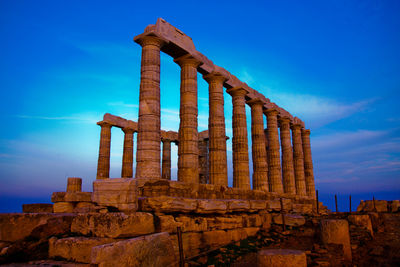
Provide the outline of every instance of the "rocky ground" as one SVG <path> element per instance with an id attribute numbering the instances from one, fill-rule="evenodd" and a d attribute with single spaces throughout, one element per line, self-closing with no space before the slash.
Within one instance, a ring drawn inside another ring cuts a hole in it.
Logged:
<path id="1" fill-rule="evenodd" d="M 279 248 L 301 250 L 307 254 L 307 266 L 400 266 L 400 213 L 357 213 L 358 217 L 346 213 L 330 214 L 325 216 L 311 217 L 291 216 L 286 219 L 287 227 L 283 229 L 282 222 L 275 218 L 269 229 L 259 231 L 256 237 L 250 237 L 239 242 L 233 243 L 215 250 L 206 252 L 196 257 L 188 259 L 186 266 L 257 266 L 256 252 L 262 249 Z M 46 260 L 49 246 L 45 231 L 51 231 L 45 227 L 28 238 L 12 244 L 0 243 L 0 262 L 26 262 L 9 264 L 4 266 L 89 266 L 91 265 L 52 260 Z M 349 223 L 351 246 L 353 261 L 347 263 L 344 259 L 342 245 L 331 244 L 327 246 L 323 245 L 320 238 L 320 219 L 347 219 Z M 70 233 L 60 224 L 58 224 L 59 229 L 57 238 L 68 237 Z M 364 218 L 368 219 L 368 223 L 363 222 Z"/>
<path id="2" fill-rule="evenodd" d="M 350 233 L 353 261 L 351 262 L 346 262 L 343 257 L 342 246 L 331 244 L 325 247 L 321 242 L 319 236 L 319 220 L 323 218 L 344 218 L 349 215 L 341 213 L 307 220 L 303 226 L 297 227 L 292 227 L 288 226 L 284 232 L 282 225 L 273 225 L 268 232 L 260 232 L 257 237 L 243 240 L 235 244 L 231 244 L 209 253 L 193 259 L 189 263 L 190 266 L 231 266 L 240 267 L 257 265 L 256 254 L 258 250 L 264 249 L 279 248 L 301 250 L 306 252 L 308 266 L 396 266 L 400 266 L 400 213 L 392 214 L 388 213 L 374 214 L 370 217 L 375 217 L 372 225 L 375 231 L 372 235 L 367 228 L 350 223 Z"/>

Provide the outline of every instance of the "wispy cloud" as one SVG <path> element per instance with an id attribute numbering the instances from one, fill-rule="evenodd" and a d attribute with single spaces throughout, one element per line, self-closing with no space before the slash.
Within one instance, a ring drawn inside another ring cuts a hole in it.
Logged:
<path id="1" fill-rule="evenodd" d="M 63 116 L 41 116 L 23 115 L 16 115 L 15 117 L 23 119 L 27 119 L 44 120 L 66 121 L 78 122 L 91 123 L 96 123 L 100 117 L 96 116 L 81 115 Z"/>
<path id="2" fill-rule="evenodd" d="M 134 104 L 126 103 L 122 101 L 118 101 L 116 102 L 111 102 L 107 103 L 107 105 L 112 106 L 117 106 L 129 108 L 138 108 L 139 106 L 138 104 Z"/>

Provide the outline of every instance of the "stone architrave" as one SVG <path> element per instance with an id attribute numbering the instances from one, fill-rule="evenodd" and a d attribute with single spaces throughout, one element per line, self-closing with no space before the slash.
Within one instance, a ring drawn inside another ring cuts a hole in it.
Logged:
<path id="1" fill-rule="evenodd" d="M 161 139 L 160 122 L 160 48 L 165 42 L 154 36 L 143 36 L 138 42 L 142 47 L 141 74 L 140 88 L 139 105 L 138 132 L 137 137 L 136 178 L 153 179 L 160 179 L 161 175 L 160 164 L 160 143 Z"/>
<path id="2" fill-rule="evenodd" d="M 96 123 L 101 126 L 100 142 L 99 153 L 97 171 L 97 179 L 105 179 L 109 178 L 110 164 L 110 157 L 111 135 L 111 129 L 112 125 L 110 123 L 103 121 Z"/>
<path id="3" fill-rule="evenodd" d="M 167 139 L 162 139 L 163 146 L 162 155 L 162 179 L 171 180 L 171 140 Z"/>
<path id="4" fill-rule="evenodd" d="M 304 158 L 304 169 L 305 175 L 306 189 L 307 195 L 313 198 L 317 197 L 316 196 L 315 189 L 315 184 L 313 170 L 312 156 L 311 152 L 310 137 L 310 130 L 308 129 L 302 129 L 301 132 L 303 150 Z"/>
<path id="5" fill-rule="evenodd" d="M 123 153 L 122 166 L 121 177 L 124 178 L 132 178 L 133 176 L 133 149 L 134 143 L 133 139 L 134 129 L 128 127 L 121 129 L 124 133 L 124 142 Z"/>
<path id="6" fill-rule="evenodd" d="M 208 138 L 201 140 L 199 140 L 199 183 L 203 184 L 207 184 L 209 181 L 209 171 L 208 142 Z"/>
<path id="7" fill-rule="evenodd" d="M 214 72 L 211 73 L 204 76 L 204 78 L 209 84 L 209 160 L 209 174 L 211 184 L 222 185 L 228 185 L 227 170 L 226 134 L 225 131 L 224 105 L 223 90 L 223 83 L 228 79 L 221 74 Z"/>
<path id="8" fill-rule="evenodd" d="M 293 160 L 293 151 L 291 142 L 290 125 L 290 119 L 287 117 L 282 117 L 279 119 L 280 129 L 281 146 L 282 152 L 282 171 L 284 191 L 286 193 L 292 194 L 296 194 L 295 179 Z"/>
<path id="9" fill-rule="evenodd" d="M 249 165 L 248 144 L 247 129 L 246 114 L 245 105 L 246 103 L 245 96 L 247 92 L 246 90 L 240 87 L 235 87 L 226 91 L 232 96 L 233 109 L 232 118 L 233 136 L 232 140 L 233 158 L 233 187 L 245 189 L 251 189 L 250 184 Z"/>
<path id="10" fill-rule="evenodd" d="M 294 164 L 295 178 L 296 190 L 296 194 L 301 196 L 305 196 L 307 195 L 306 190 L 305 175 L 304 170 L 304 160 L 302 143 L 301 132 L 302 125 L 300 124 L 293 124 L 291 128 L 292 130 L 293 153 Z"/>
<path id="11" fill-rule="evenodd" d="M 267 118 L 267 123 L 268 145 L 269 149 L 268 152 L 268 168 L 270 191 L 272 192 L 283 193 L 282 177 L 281 173 L 280 148 L 278 130 L 278 124 L 277 119 L 278 111 L 274 109 L 269 109 L 265 111 Z"/>
<path id="12" fill-rule="evenodd" d="M 247 104 L 251 106 L 251 116 L 252 148 L 253 170 L 253 190 L 263 190 L 267 192 L 269 191 L 268 182 L 268 174 L 267 155 L 266 151 L 264 130 L 263 107 L 263 103 L 260 99 L 256 98 L 246 102 Z"/>
<path id="13" fill-rule="evenodd" d="M 174 60 L 181 68 L 180 104 L 180 116 L 178 158 L 178 181 L 193 183 L 199 183 L 198 142 L 198 112 L 197 79 L 197 67 L 202 63 L 190 55 L 185 55 Z"/>

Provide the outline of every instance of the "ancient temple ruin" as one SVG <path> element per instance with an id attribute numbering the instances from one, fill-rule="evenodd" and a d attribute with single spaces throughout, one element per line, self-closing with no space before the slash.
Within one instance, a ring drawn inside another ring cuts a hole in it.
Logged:
<path id="1" fill-rule="evenodd" d="M 258 251 L 257 266 L 267 266 L 270 261 L 282 262 L 281 266 L 305 266 L 311 262 L 313 266 L 339 266 L 350 263 L 361 250 L 353 246 L 354 242 L 367 243 L 379 225 L 380 212 L 399 212 L 400 201 L 384 202 L 362 202 L 359 210 L 365 214 L 328 214 L 327 208 L 320 203 L 316 195 L 310 141 L 310 130 L 306 129 L 304 122 L 283 109 L 196 50 L 191 38 L 161 18 L 154 25 L 150 25 L 133 40 L 142 47 L 139 113 L 137 122 L 109 114 L 97 123 L 101 128 L 97 172 L 92 192 L 82 192 L 82 178 L 68 177 L 66 192 L 54 192 L 51 199 L 54 204 L 27 204 L 23 206 L 24 213 L 0 214 L 0 263 L 37 259 L 61 260 L 93 266 L 181 266 L 195 259 L 195 266 L 208 266 L 210 253 L 229 245 L 237 248 L 248 252 L 250 239 L 258 237 L 254 249 L 279 246 L 289 239 L 301 250 L 279 250 Z M 161 113 L 160 100 L 160 52 L 168 53 L 181 68 L 180 103 L 180 123 L 178 132 L 164 131 L 160 128 Z M 197 72 L 201 73 L 209 85 L 209 129 L 198 133 Z M 124 134 L 121 178 L 110 178 L 111 127 L 121 128 Z M 223 89 L 232 97 L 232 151 L 233 165 L 228 167 Z M 177 181 L 171 180 L 171 142 L 178 146 L 178 164 Z M 233 168 L 233 187 L 228 186 L 228 168 Z M 248 144 L 247 119 L 251 120 L 251 148 Z M 251 118 L 246 118 L 246 104 L 251 108 Z M 249 150 L 252 154 L 252 173 L 249 164 Z M 364 257 L 358 257 L 355 262 L 362 262 Z M 132 172 L 136 160 L 136 173 Z M 267 126 L 263 124 L 266 115 Z M 133 152 L 136 144 L 136 157 Z M 250 261 L 247 266 L 255 265 Z"/>
<path id="2" fill-rule="evenodd" d="M 232 97 L 233 109 L 232 123 L 233 127 L 232 145 L 233 149 L 233 189 L 239 191 L 254 190 L 267 193 L 276 193 L 283 197 L 298 197 L 306 199 L 315 199 L 315 190 L 310 141 L 310 130 L 306 130 L 302 121 L 274 103 L 223 68 L 216 65 L 204 55 L 197 51 L 190 37 L 160 18 L 155 25 L 149 25 L 142 34 L 135 37 L 134 41 L 142 46 L 140 93 L 138 123 L 106 114 L 102 121 L 97 124 L 101 126 L 101 133 L 96 185 L 108 183 L 103 180 L 109 178 L 111 127 L 120 127 L 125 133 L 121 177 L 144 180 L 170 180 L 171 156 L 170 143 L 175 142 L 178 146 L 178 182 L 194 184 L 207 184 L 217 186 L 228 186 L 226 140 L 223 91 L 225 87 Z M 180 124 L 178 133 L 161 131 L 160 126 L 160 51 L 170 55 L 181 68 L 180 105 Z M 201 73 L 209 85 L 209 115 L 208 132 L 199 133 L 197 129 L 197 72 Z M 245 105 L 251 106 L 251 128 L 253 168 L 252 185 L 250 188 L 249 154 Z M 133 175 L 133 133 L 137 133 L 136 174 Z M 264 126 L 264 114 L 267 119 L 267 127 Z M 162 146 L 162 162 L 160 158 Z"/>

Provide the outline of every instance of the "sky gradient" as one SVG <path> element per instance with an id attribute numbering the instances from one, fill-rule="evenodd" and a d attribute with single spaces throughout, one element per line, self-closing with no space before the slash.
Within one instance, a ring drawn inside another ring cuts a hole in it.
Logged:
<path id="1" fill-rule="evenodd" d="M 197 49 L 218 65 L 223 67 L 294 115 L 300 117 L 311 130 L 311 142 L 316 182 L 322 201 L 333 208 L 333 195 L 338 194 L 342 211 L 347 208 L 347 195 L 352 194 L 355 208 L 360 199 L 372 199 L 372 194 L 381 199 L 400 199 L 400 110 L 398 102 L 400 94 L 400 1 L 145 1 L 0 1 L 0 32 L 2 37 L 0 59 L 0 87 L 2 92 L 0 144 L 0 212 L 20 211 L 22 203 L 49 202 L 52 191 L 65 191 L 67 177 L 83 177 L 83 190 L 89 191 L 96 174 L 100 129 L 96 122 L 102 120 L 103 113 L 109 113 L 137 121 L 139 89 L 141 47 L 132 41 L 133 37 L 143 32 L 145 27 L 161 17 L 191 37 Z M 180 68 L 169 56 L 161 54 L 161 129 L 177 131 L 179 126 L 179 102 Z M 123 134 L 120 129 L 112 129 L 111 177 L 120 177 L 122 157 Z M 208 85 L 198 73 L 199 131 L 206 130 L 208 121 Z M 225 93 L 226 134 L 232 138 L 231 120 L 232 112 L 231 97 Z M 229 139 L 228 144 L 229 183 L 232 184 L 231 143 Z M 177 158 L 173 155 L 172 164 L 175 179 Z M 250 111 L 247 107 L 247 121 L 250 129 Z M 171 152 L 176 156 L 176 146 Z"/>

